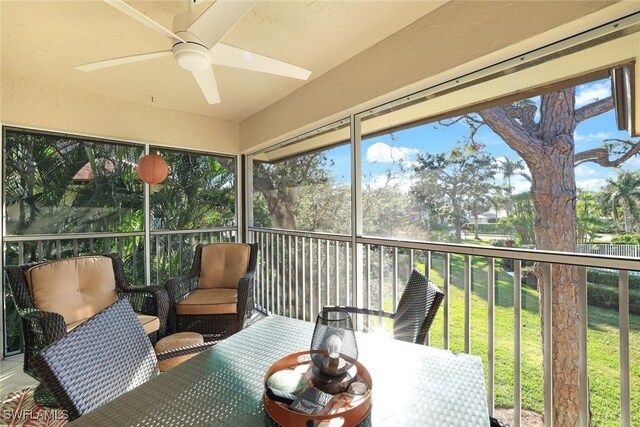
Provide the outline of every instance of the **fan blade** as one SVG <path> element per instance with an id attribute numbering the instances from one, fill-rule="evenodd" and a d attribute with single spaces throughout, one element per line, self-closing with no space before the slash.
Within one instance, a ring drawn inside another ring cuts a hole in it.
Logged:
<path id="1" fill-rule="evenodd" d="M 184 39 L 164 27 L 153 20 L 127 4 L 122 0 L 103 0 L 103 1 L 127 15 L 168 38 L 178 40 L 184 43 L 187 43 Z"/>
<path id="2" fill-rule="evenodd" d="M 172 50 L 167 50 L 165 51 L 161 51 L 134 55 L 122 57 L 99 61 L 81 65 L 74 67 L 75 69 L 86 72 L 102 69 L 124 64 L 138 62 L 172 55 Z"/>
<path id="3" fill-rule="evenodd" d="M 217 0 L 191 24 L 187 31 L 193 34 L 197 37 L 209 48 L 213 47 L 242 17 L 258 0 L 241 1 L 231 0 Z"/>
<path id="4" fill-rule="evenodd" d="M 214 64 L 250 70 L 284 76 L 302 80 L 307 80 L 312 72 L 305 69 L 285 62 L 227 45 L 222 43 L 218 43 L 211 49 Z"/>
<path id="5" fill-rule="evenodd" d="M 202 71 L 196 71 L 192 72 L 202 92 L 207 100 L 208 104 L 215 104 L 220 103 L 220 98 L 213 70 L 210 66 L 208 68 Z"/>

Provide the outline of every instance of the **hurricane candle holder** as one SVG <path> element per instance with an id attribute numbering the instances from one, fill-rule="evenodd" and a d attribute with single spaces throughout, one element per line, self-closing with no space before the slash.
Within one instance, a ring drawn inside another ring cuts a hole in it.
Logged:
<path id="1" fill-rule="evenodd" d="M 352 321 L 350 314 L 343 310 L 333 308 L 323 310 L 318 314 L 311 344 L 310 354 L 314 365 L 312 369 L 313 375 L 312 379 L 315 386 L 328 393 L 337 393 L 345 389 L 356 378 L 357 370 L 355 366 L 358 356 L 358 349 Z"/>

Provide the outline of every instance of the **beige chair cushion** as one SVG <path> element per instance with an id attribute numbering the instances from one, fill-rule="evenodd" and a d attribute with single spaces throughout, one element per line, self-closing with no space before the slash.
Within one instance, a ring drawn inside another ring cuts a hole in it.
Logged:
<path id="1" fill-rule="evenodd" d="M 66 324 L 70 325 L 93 316 L 113 303 L 117 301 L 115 278 L 111 259 L 103 256 L 89 256 L 48 262 L 33 267 L 26 272 L 26 278 L 36 308 L 43 311 L 56 312 L 63 316 Z"/>
<path id="2" fill-rule="evenodd" d="M 237 289 L 198 289 L 178 304 L 176 310 L 178 315 L 199 315 L 222 314 L 233 314 L 237 313 Z"/>
<path id="3" fill-rule="evenodd" d="M 200 276 L 198 286 L 199 289 L 207 289 L 220 288 L 237 289 L 240 278 L 247 273 L 248 265 L 250 254 L 250 246 L 246 244 L 226 243 L 220 244 L 211 244 L 203 247 L 202 254 Z"/>
<path id="4" fill-rule="evenodd" d="M 160 326 L 160 322 L 158 317 L 149 315 L 140 314 L 136 313 L 138 319 L 142 325 L 146 333 L 150 334 L 159 330 Z"/>
<path id="5" fill-rule="evenodd" d="M 142 325 L 146 333 L 150 334 L 157 331 L 160 327 L 160 323 L 159 319 L 155 316 L 146 315 L 135 313 L 138 319 Z M 78 326 L 86 321 L 88 319 L 84 319 L 66 325 L 67 332 L 69 332 Z"/>

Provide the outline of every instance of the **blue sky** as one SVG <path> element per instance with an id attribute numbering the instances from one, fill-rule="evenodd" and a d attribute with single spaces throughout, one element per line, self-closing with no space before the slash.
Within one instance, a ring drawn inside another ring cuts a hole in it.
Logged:
<path id="1" fill-rule="evenodd" d="M 383 185 L 387 180 L 387 171 L 398 172 L 403 166 L 410 171 L 394 180 L 404 192 L 411 186 L 411 168 L 419 152 L 437 153 L 446 151 L 453 147 L 457 141 L 461 141 L 469 134 L 465 124 L 457 124 L 447 127 L 432 123 L 392 133 L 363 140 L 362 145 L 364 184 L 368 183 L 374 187 Z M 628 139 L 628 133 L 616 129 L 613 110 L 579 124 L 574 135 L 577 152 L 596 147 L 601 146 L 604 139 L 611 138 Z M 576 181 L 579 188 L 596 191 L 604 185 L 607 177 L 615 176 L 614 169 L 604 168 L 592 163 L 586 163 L 576 167 Z M 487 151 L 499 161 L 504 158 L 519 159 L 518 155 L 512 150 L 495 134 L 486 125 L 476 136 L 477 140 L 485 144 Z M 606 79 L 578 86 L 576 90 L 576 107 L 578 108 L 592 101 L 610 96 L 610 80 Z M 350 182 L 349 145 L 328 150 L 327 154 L 334 162 L 332 172 L 338 182 Z M 516 193 L 529 190 L 529 184 L 524 178 L 516 177 L 511 179 Z M 640 156 L 636 156 L 623 164 L 623 169 L 636 171 L 640 169 Z M 501 184 L 503 178 L 497 174 L 496 181 Z"/>

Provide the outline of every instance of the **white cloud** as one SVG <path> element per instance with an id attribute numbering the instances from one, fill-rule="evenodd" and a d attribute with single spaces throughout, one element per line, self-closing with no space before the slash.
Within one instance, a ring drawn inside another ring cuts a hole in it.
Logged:
<path id="1" fill-rule="evenodd" d="M 387 187 L 395 187 L 401 192 L 407 194 L 416 180 L 415 176 L 411 175 L 402 175 L 394 176 L 390 178 L 385 174 L 371 176 L 369 182 L 370 189 L 377 189 Z"/>
<path id="2" fill-rule="evenodd" d="M 531 187 L 531 183 L 528 180 L 521 176 L 515 176 L 511 178 L 511 183 L 513 187 L 513 191 L 512 192 L 513 194 L 517 194 L 525 192 L 529 192 Z"/>
<path id="3" fill-rule="evenodd" d="M 367 149 L 366 156 L 366 160 L 370 162 L 385 163 L 395 163 L 403 161 L 407 161 L 410 157 L 414 156 L 420 151 L 416 149 L 408 147 L 397 147 L 381 142 L 376 142 Z"/>
<path id="4" fill-rule="evenodd" d="M 578 177 L 582 177 L 593 176 L 598 174 L 598 171 L 584 164 L 581 164 L 576 167 L 575 168 L 575 176 Z"/>
<path id="5" fill-rule="evenodd" d="M 607 82 L 597 82 L 599 83 L 588 84 L 579 86 L 576 92 L 575 103 L 576 103 L 575 107 L 579 108 L 594 101 L 606 98 L 606 97 L 611 96 L 611 85 Z"/>
<path id="6" fill-rule="evenodd" d="M 584 190 L 595 191 L 599 191 L 602 187 L 606 185 L 606 178 L 590 178 L 592 179 L 578 180 L 576 182 L 577 187 Z"/>
<path id="7" fill-rule="evenodd" d="M 602 131 L 595 133 L 590 133 L 586 135 L 579 134 L 576 132 L 574 132 L 574 142 L 589 142 L 596 141 L 601 142 L 611 137 L 610 133 Z"/>
<path id="8" fill-rule="evenodd" d="M 635 155 L 621 165 L 626 170 L 637 171 L 640 167 L 640 155 Z"/>

